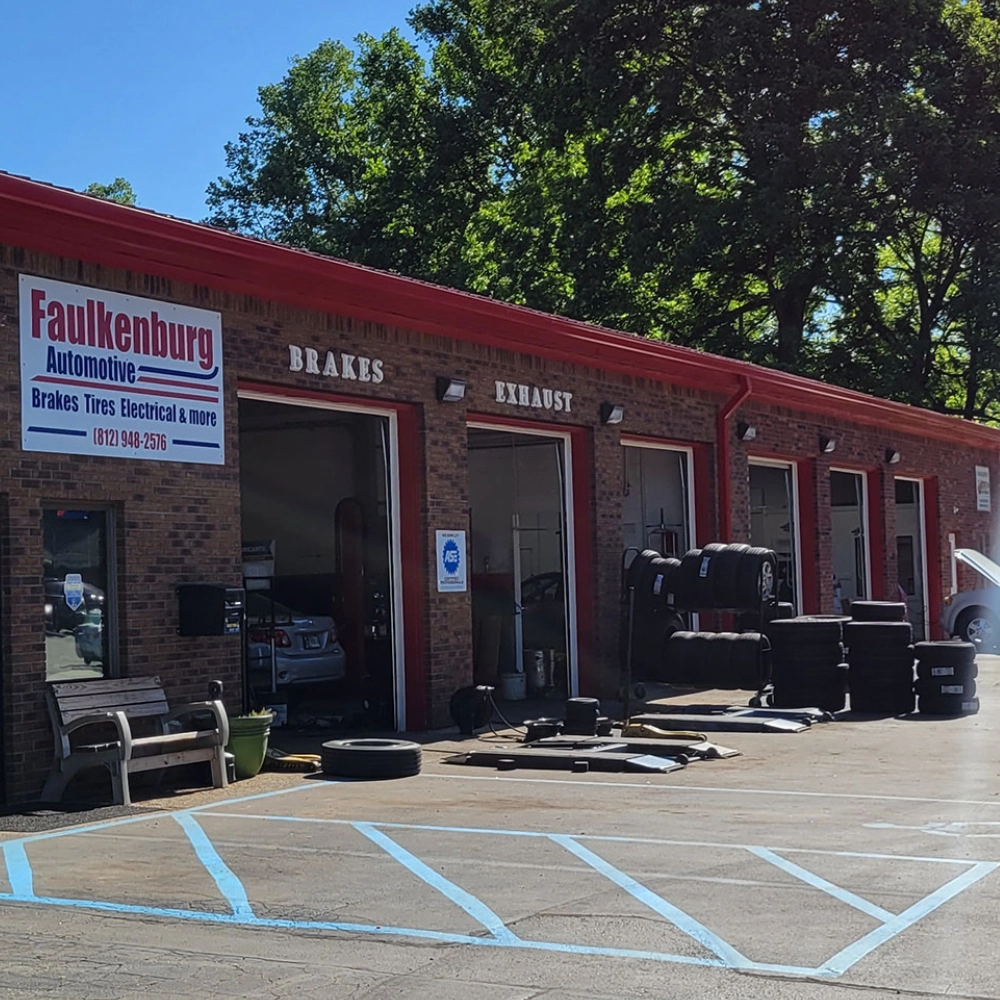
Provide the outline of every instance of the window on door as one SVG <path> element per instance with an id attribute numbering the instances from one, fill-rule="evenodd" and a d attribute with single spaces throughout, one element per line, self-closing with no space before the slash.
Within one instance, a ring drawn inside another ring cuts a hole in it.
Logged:
<path id="1" fill-rule="evenodd" d="M 832 578 L 834 609 L 837 613 L 848 613 L 852 601 L 869 599 L 868 556 L 866 532 L 867 516 L 865 501 L 865 479 L 862 473 L 835 470 L 830 473 L 831 510 Z"/>
<path id="2" fill-rule="evenodd" d="M 623 545 L 625 549 L 652 549 L 667 557 L 681 557 L 691 546 L 690 516 L 689 455 L 686 451 L 651 447 L 624 446 L 623 451 Z"/>
<path id="3" fill-rule="evenodd" d="M 113 606 L 111 590 L 112 572 L 112 513 L 105 509 L 59 509 L 43 510 L 43 545 L 44 625 L 46 656 L 46 680 L 53 681 L 100 678 L 112 674 L 112 648 Z"/>
<path id="4" fill-rule="evenodd" d="M 777 592 L 778 600 L 799 606 L 798 557 L 798 535 L 794 481 L 794 468 L 789 465 L 772 465 L 750 464 L 749 479 L 751 514 L 750 536 L 752 544 L 774 550 L 777 558 Z"/>

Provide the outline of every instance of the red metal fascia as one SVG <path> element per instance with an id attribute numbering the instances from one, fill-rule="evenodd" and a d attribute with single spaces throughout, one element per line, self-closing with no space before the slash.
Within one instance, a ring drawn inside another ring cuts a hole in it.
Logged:
<path id="1" fill-rule="evenodd" d="M 1000 432 L 994 429 L 745 363 L 625 334 L 464 293 L 139 209 L 135 209 L 10 175 L 0 174 L 0 238 L 16 245 L 283 302 L 303 308 L 339 314 L 565 362 L 730 395 L 743 377 L 753 376 L 758 398 L 771 404 L 917 435 L 997 449 L 1000 445 Z"/>

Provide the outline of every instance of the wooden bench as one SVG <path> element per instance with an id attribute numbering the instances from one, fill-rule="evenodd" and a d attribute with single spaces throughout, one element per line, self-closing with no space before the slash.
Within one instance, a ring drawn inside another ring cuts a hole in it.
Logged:
<path id="1" fill-rule="evenodd" d="M 210 761 L 214 788 L 227 787 L 224 748 L 229 738 L 229 721 L 221 700 L 211 700 L 170 708 L 159 677 L 132 677 L 89 681 L 54 682 L 47 688 L 46 696 L 55 738 L 54 768 L 42 791 L 43 802 L 58 802 L 70 780 L 82 770 L 103 765 L 110 771 L 115 804 L 130 805 L 129 774 L 201 761 Z M 152 735 L 133 736 L 131 721 L 140 719 L 154 731 Z M 182 728 L 182 724 L 202 723 L 202 728 Z"/>

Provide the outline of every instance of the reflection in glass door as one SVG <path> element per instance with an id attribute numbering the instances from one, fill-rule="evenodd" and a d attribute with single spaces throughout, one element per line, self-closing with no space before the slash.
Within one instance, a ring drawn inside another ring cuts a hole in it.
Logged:
<path id="1" fill-rule="evenodd" d="M 895 523 L 897 554 L 897 566 L 899 599 L 907 604 L 908 617 L 912 625 L 915 639 L 922 640 L 927 637 L 926 575 L 923 499 L 922 482 L 918 480 L 895 478 Z"/>
<path id="2" fill-rule="evenodd" d="M 53 681 L 98 678 L 110 674 L 112 629 L 110 511 L 99 509 L 45 509 L 43 513 L 43 546 L 44 622 L 46 658 L 46 680 Z"/>
<path id="3" fill-rule="evenodd" d="M 772 549 L 777 555 L 777 595 L 779 601 L 793 603 L 798 611 L 802 607 L 799 586 L 797 502 L 793 466 L 788 464 L 768 464 L 753 461 L 749 467 L 750 511 L 751 515 L 750 540 L 752 545 Z"/>
<path id="4" fill-rule="evenodd" d="M 572 688 L 569 600 L 571 588 L 568 569 L 566 495 L 567 487 L 566 450 L 563 438 L 471 426 L 468 432 L 471 536 L 470 555 L 474 636 L 474 675 L 477 683 L 498 684 L 502 675 L 527 674 L 525 686 L 529 694 L 553 690 L 568 693 Z"/>
<path id="5" fill-rule="evenodd" d="M 835 470 L 830 472 L 832 572 L 833 606 L 836 613 L 849 613 L 851 601 L 870 599 L 866 493 L 865 477 L 863 473 Z"/>
<path id="6" fill-rule="evenodd" d="M 692 546 L 691 529 L 690 453 L 686 451 L 623 443 L 623 548 L 652 549 L 667 557 L 681 557 Z"/>

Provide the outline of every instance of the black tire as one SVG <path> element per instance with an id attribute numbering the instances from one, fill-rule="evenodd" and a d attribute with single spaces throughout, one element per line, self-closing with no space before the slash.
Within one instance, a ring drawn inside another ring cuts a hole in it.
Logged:
<path id="1" fill-rule="evenodd" d="M 918 699 L 917 708 L 921 714 L 930 715 L 953 716 L 978 714 L 980 703 L 978 698 L 966 699 L 960 696 L 951 696 L 929 697 L 923 696 Z"/>
<path id="2" fill-rule="evenodd" d="M 774 651 L 811 646 L 833 645 L 842 643 L 842 623 L 821 619 L 813 619 L 793 618 L 776 620 L 769 623 L 767 633 Z"/>
<path id="3" fill-rule="evenodd" d="M 912 626 L 906 622 L 886 622 L 852 621 L 844 625 L 844 642 L 851 649 L 870 651 L 886 650 L 897 647 L 912 646 Z"/>
<path id="4" fill-rule="evenodd" d="M 1000 620 L 991 609 L 977 606 L 967 609 L 960 614 L 956 622 L 956 633 L 958 638 L 964 642 L 973 644 L 976 649 L 988 653 L 996 653 L 1000 640 Z"/>
<path id="5" fill-rule="evenodd" d="M 670 683 L 685 686 L 698 686 L 704 684 L 706 669 L 707 649 L 710 633 L 686 631 L 677 631 L 671 635 L 667 643 L 667 675 Z"/>
<path id="6" fill-rule="evenodd" d="M 737 635 L 733 643 L 732 660 L 734 687 L 739 690 L 760 691 L 770 679 L 770 662 L 763 636 L 758 632 L 748 632 Z"/>
<path id="7" fill-rule="evenodd" d="M 850 706 L 852 711 L 863 714 L 898 716 L 911 713 L 914 709 L 915 701 L 912 674 L 872 676 L 859 675 L 853 670 L 849 673 Z"/>
<path id="8" fill-rule="evenodd" d="M 976 663 L 958 666 L 952 665 L 937 665 L 917 662 L 917 679 L 937 681 L 944 683 L 948 682 L 963 683 L 974 680 L 978 677 L 978 667 Z"/>
<path id="9" fill-rule="evenodd" d="M 675 603 L 675 596 L 680 566 L 680 560 L 672 557 L 654 561 L 651 585 L 651 598 L 658 605 L 664 605 L 671 609 Z"/>
<path id="10" fill-rule="evenodd" d="M 691 586 L 687 599 L 693 602 L 689 607 L 703 609 L 709 609 L 723 606 L 716 603 L 716 586 L 718 562 L 727 550 L 727 546 L 720 543 L 712 543 L 700 549 L 696 569 L 688 571 L 688 575 L 684 578 L 685 584 Z"/>
<path id="11" fill-rule="evenodd" d="M 649 563 L 654 559 L 660 557 L 660 553 L 648 549 L 642 551 L 633 559 L 628 568 L 625 575 L 625 589 L 626 595 L 629 588 L 634 587 L 638 588 L 639 580 Z"/>
<path id="12" fill-rule="evenodd" d="M 973 643 L 962 641 L 922 641 L 915 644 L 915 656 L 920 663 L 937 666 L 966 666 L 974 664 L 977 648 Z"/>
<path id="13" fill-rule="evenodd" d="M 847 659 L 852 668 L 861 673 L 881 674 L 895 672 L 899 674 L 905 672 L 912 676 L 915 662 L 912 652 L 912 647 L 903 647 L 897 650 L 891 650 L 885 653 L 873 654 L 850 649 Z"/>
<path id="14" fill-rule="evenodd" d="M 371 779 L 388 779 L 414 776 L 420 773 L 422 762 L 422 752 L 419 744 L 403 740 L 383 739 L 345 739 L 323 742 L 321 749 L 321 761 L 323 773 L 332 776 Z"/>
<path id="15" fill-rule="evenodd" d="M 676 574 L 676 585 L 675 596 L 676 606 L 685 609 L 697 610 L 705 606 L 698 603 L 703 584 L 699 583 L 699 572 L 701 564 L 701 549 L 696 548 L 688 551 L 680 561 L 681 565 Z"/>
<path id="16" fill-rule="evenodd" d="M 737 686 L 733 680 L 732 660 L 734 644 L 733 640 L 737 637 L 737 633 L 722 632 L 711 634 L 706 645 L 705 670 L 705 684 L 713 688 L 722 689 L 733 689 Z"/>
<path id="17" fill-rule="evenodd" d="M 919 697 L 936 698 L 958 696 L 968 701 L 977 695 L 977 685 L 975 680 L 963 681 L 934 679 L 935 680 L 917 680 L 915 687 L 916 692 Z"/>
<path id="18" fill-rule="evenodd" d="M 840 712 L 846 707 L 847 672 L 845 664 L 841 664 L 827 670 L 821 675 L 809 679 L 808 683 L 775 683 L 771 701 L 773 706 L 779 708 L 798 708 L 815 707 L 830 712 Z"/>
<path id="19" fill-rule="evenodd" d="M 564 734 L 592 736 L 597 734 L 597 721 L 600 715 L 600 701 L 594 698 L 579 697 L 566 700 L 564 715 L 565 719 L 563 730 Z"/>
<path id="20" fill-rule="evenodd" d="M 713 555 L 711 564 L 712 606 L 718 609 L 738 609 L 740 605 L 740 595 L 738 587 L 738 572 L 744 553 L 750 551 L 750 546 L 745 544 L 729 544 Z"/>
<path id="21" fill-rule="evenodd" d="M 774 551 L 759 547 L 753 547 L 742 553 L 737 574 L 737 585 L 735 589 L 736 607 L 745 610 L 755 610 L 772 598 L 775 590 L 777 574 L 777 561 Z"/>
<path id="22" fill-rule="evenodd" d="M 856 601 L 851 604 L 850 608 L 853 620 L 857 622 L 900 622 L 905 621 L 907 608 L 905 603 L 899 602 L 877 601 Z"/>

